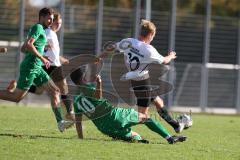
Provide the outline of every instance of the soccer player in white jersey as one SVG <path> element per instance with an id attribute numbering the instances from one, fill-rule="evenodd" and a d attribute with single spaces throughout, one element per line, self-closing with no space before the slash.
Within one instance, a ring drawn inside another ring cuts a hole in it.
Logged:
<path id="1" fill-rule="evenodd" d="M 157 111 L 162 118 L 169 124 L 173 127 L 176 132 L 179 133 L 185 128 L 185 124 L 174 119 L 169 113 L 167 109 L 164 105 L 163 100 L 158 96 L 152 97 L 154 98 L 148 97 L 142 97 L 137 95 L 137 93 L 144 92 L 150 92 L 151 88 L 149 72 L 147 67 L 149 63 L 168 64 L 172 60 L 176 58 L 176 54 L 174 51 L 170 52 L 167 56 L 163 56 L 150 44 L 155 36 L 156 30 L 155 25 L 151 22 L 146 20 L 142 20 L 140 28 L 140 35 L 138 39 L 132 38 L 127 38 L 122 40 L 116 44 L 117 51 L 124 53 L 125 64 L 129 71 L 127 74 L 125 74 L 126 79 L 131 80 L 131 84 L 133 88 L 135 95 L 137 99 L 138 112 L 145 114 L 148 114 L 149 106 L 152 101 L 155 104 Z M 107 53 L 103 53 L 100 57 L 104 57 Z"/>
<path id="2" fill-rule="evenodd" d="M 49 69 L 46 69 L 43 65 L 44 70 L 50 75 L 54 69 L 62 65 L 63 64 L 68 64 L 69 62 L 69 60 L 60 55 L 60 49 L 57 33 L 60 29 L 62 25 L 62 19 L 60 13 L 55 13 L 54 16 L 53 23 L 51 27 L 45 30 L 48 42 L 48 44 L 46 48 L 46 52 L 44 54 L 50 61 L 51 59 L 51 64 Z M 59 88 L 61 92 L 61 99 L 66 108 L 67 112 L 66 118 L 72 120 L 74 120 L 74 116 L 72 113 L 72 105 L 71 101 L 67 95 L 68 91 L 66 79 L 64 79 L 54 83 L 56 83 L 56 84 Z"/>

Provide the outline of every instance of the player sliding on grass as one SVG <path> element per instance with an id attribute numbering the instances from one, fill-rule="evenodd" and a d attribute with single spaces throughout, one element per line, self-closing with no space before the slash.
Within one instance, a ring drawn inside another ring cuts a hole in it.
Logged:
<path id="1" fill-rule="evenodd" d="M 147 114 L 139 113 L 133 109 L 119 108 L 115 107 L 109 103 L 106 99 L 102 98 L 102 82 L 100 76 L 97 76 L 96 81 L 96 88 L 94 84 L 86 83 L 83 72 L 80 68 L 70 74 L 71 79 L 77 86 L 81 92 L 79 95 L 74 98 L 74 107 L 76 122 L 76 128 L 79 138 L 83 139 L 82 126 L 82 114 L 88 117 L 94 124 L 98 129 L 100 131 L 104 134 L 109 136 L 115 139 L 119 139 L 127 141 L 137 141 L 145 143 L 148 143 L 148 141 L 143 139 L 139 134 L 131 130 L 131 126 L 142 124 L 146 125 L 152 131 L 157 133 L 164 138 L 171 144 L 178 142 L 182 142 L 186 140 L 186 137 L 182 136 L 171 136 L 165 128 L 159 123 L 148 117 Z"/>
<path id="2" fill-rule="evenodd" d="M 20 66 L 20 76 L 17 82 L 16 88 L 14 91 L 6 90 L 0 90 L 0 99 L 16 102 L 21 101 L 27 94 L 29 89 L 33 83 L 37 86 L 36 92 L 40 92 L 46 89 L 50 95 L 52 108 L 58 123 L 58 126 L 61 131 L 68 127 L 70 123 L 63 120 L 60 110 L 61 109 L 59 105 L 60 104 L 59 93 L 59 89 L 55 85 L 46 72 L 42 69 L 42 63 L 46 68 L 50 68 L 50 63 L 49 59 L 43 56 L 44 48 L 47 42 L 46 35 L 44 29 L 48 28 L 52 24 L 54 15 L 53 10 L 49 8 L 44 8 L 39 11 L 39 22 L 31 27 L 28 34 L 27 38 L 22 46 L 21 51 L 25 53 L 25 57 Z"/>
<path id="3" fill-rule="evenodd" d="M 126 76 L 127 80 L 131 80 L 131 84 L 137 99 L 138 112 L 144 114 L 148 114 L 149 106 L 152 101 L 155 104 L 157 111 L 162 118 L 169 124 L 173 127 L 176 133 L 180 133 L 186 126 L 191 127 L 192 121 L 183 122 L 175 120 L 169 113 L 166 107 L 164 107 L 164 103 L 162 99 L 158 96 L 152 97 L 140 97 L 138 93 L 144 93 L 149 96 L 152 89 L 151 86 L 151 77 L 149 76 L 148 65 L 152 63 L 164 64 L 168 64 L 172 60 L 176 58 L 176 53 L 172 51 L 168 55 L 164 57 L 158 53 L 158 51 L 150 44 L 155 36 L 156 30 L 155 25 L 151 22 L 146 20 L 142 20 L 140 26 L 140 35 L 138 39 L 132 38 L 128 38 L 124 39 L 116 44 L 115 51 L 125 54 L 124 55 L 125 64 L 129 71 L 127 75 L 131 75 L 131 78 Z M 99 57 L 104 57 L 111 52 L 103 52 Z"/>

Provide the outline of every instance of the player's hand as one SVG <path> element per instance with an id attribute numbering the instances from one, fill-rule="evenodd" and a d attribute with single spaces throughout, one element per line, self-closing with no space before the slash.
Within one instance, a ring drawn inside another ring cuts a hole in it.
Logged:
<path id="1" fill-rule="evenodd" d="M 69 64 L 69 60 L 68 59 L 64 59 L 63 64 Z"/>
<path id="2" fill-rule="evenodd" d="M 65 65 L 69 64 L 69 60 L 66 58 L 62 56 L 59 57 L 60 59 L 61 64 L 65 64 Z"/>
<path id="3" fill-rule="evenodd" d="M 101 83 L 102 81 L 101 76 L 99 75 L 96 76 L 96 81 L 97 83 Z"/>
<path id="4" fill-rule="evenodd" d="M 50 63 L 54 62 L 47 56 L 42 56 L 49 61 Z"/>
<path id="5" fill-rule="evenodd" d="M 51 61 L 48 57 L 44 56 L 42 56 L 41 60 L 44 65 L 47 69 L 50 67 Z"/>
<path id="6" fill-rule="evenodd" d="M 101 60 L 100 56 L 99 58 L 98 56 L 95 60 L 94 64 L 98 64 Z"/>
<path id="7" fill-rule="evenodd" d="M 169 54 L 169 55 L 171 59 L 175 59 L 177 56 L 176 57 L 176 52 L 175 51 L 171 51 Z"/>

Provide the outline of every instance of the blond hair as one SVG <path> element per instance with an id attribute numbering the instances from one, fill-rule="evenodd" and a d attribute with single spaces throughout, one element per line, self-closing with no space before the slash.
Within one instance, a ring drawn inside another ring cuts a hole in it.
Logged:
<path id="1" fill-rule="evenodd" d="M 54 22 L 60 20 L 61 18 L 61 14 L 59 12 L 56 12 L 55 11 L 53 20 Z"/>
<path id="2" fill-rule="evenodd" d="M 147 20 L 143 19 L 141 20 L 140 29 L 140 36 L 146 37 L 147 36 L 150 34 L 155 34 L 156 30 L 156 26 L 151 22 Z"/>

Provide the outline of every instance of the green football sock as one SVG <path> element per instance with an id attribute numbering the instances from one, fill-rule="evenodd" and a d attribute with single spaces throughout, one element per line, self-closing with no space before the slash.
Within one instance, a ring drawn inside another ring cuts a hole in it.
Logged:
<path id="1" fill-rule="evenodd" d="M 158 133 L 160 135 L 164 138 L 165 138 L 169 136 L 170 136 L 169 132 L 159 123 L 150 118 L 148 120 L 144 122 L 145 125 L 154 132 Z"/>
<path id="2" fill-rule="evenodd" d="M 166 107 L 162 107 L 162 108 L 158 110 L 158 112 L 160 116 L 161 117 L 169 124 L 174 128 L 174 129 L 179 127 L 179 123 L 175 120 L 173 118 L 168 111 Z"/>
<path id="3" fill-rule="evenodd" d="M 52 109 L 53 111 L 57 122 L 59 122 L 63 120 L 62 116 L 62 112 L 61 107 L 52 107 Z"/>

